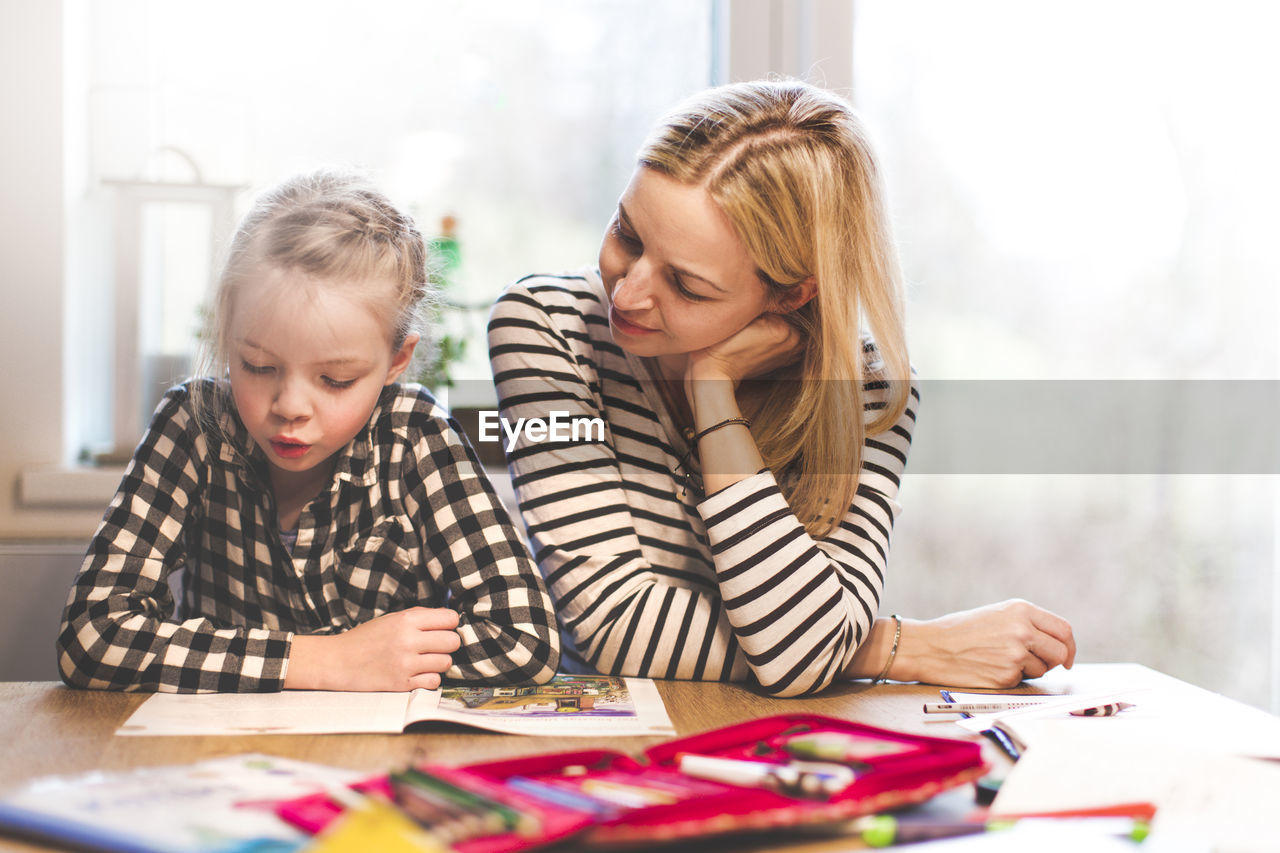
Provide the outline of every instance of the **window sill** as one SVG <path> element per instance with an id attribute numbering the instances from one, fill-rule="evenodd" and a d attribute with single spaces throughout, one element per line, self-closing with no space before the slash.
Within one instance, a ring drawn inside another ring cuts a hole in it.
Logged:
<path id="1" fill-rule="evenodd" d="M 86 508 L 104 508 L 114 496 L 125 470 L 123 466 L 52 466 L 23 470 L 19 478 L 19 501 L 25 507 L 81 509 Z"/>

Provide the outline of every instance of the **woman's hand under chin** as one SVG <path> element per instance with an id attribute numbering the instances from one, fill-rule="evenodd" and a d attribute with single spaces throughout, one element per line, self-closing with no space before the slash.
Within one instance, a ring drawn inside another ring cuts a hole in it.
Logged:
<path id="1" fill-rule="evenodd" d="M 707 348 L 689 353 L 684 377 L 686 382 L 709 380 L 730 381 L 735 388 L 741 381 L 762 375 L 797 361 L 803 354 L 805 341 L 797 329 L 778 314 L 765 313 L 731 336 Z"/>

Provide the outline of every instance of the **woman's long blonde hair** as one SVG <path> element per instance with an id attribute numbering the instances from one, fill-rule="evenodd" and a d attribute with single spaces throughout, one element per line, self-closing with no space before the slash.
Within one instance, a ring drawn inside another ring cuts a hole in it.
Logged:
<path id="1" fill-rule="evenodd" d="M 899 419 L 908 403 L 910 370 L 905 338 L 902 277 L 890 231 L 881 180 L 865 129 L 849 105 L 834 94 L 798 81 L 767 81 L 722 86 L 692 97 L 659 123 L 639 152 L 639 164 L 688 185 L 704 187 L 726 215 L 747 248 L 775 304 L 782 304 L 788 291 L 811 277 L 816 281 L 816 297 L 789 316 L 808 338 L 800 365 L 778 373 L 764 398 L 751 429 L 767 466 L 775 473 L 794 511 L 812 535 L 825 536 L 835 528 L 856 494 L 864 437 L 886 431 Z M 864 382 L 886 381 L 886 402 L 864 423 Z M 875 341 L 877 359 L 870 362 L 862 344 L 864 331 Z"/>

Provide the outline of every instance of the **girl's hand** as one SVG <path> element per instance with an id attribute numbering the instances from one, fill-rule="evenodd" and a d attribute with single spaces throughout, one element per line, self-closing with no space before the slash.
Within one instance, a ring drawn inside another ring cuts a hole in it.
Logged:
<path id="1" fill-rule="evenodd" d="M 685 380 L 730 380 L 735 386 L 743 380 L 756 377 L 797 361 L 803 353 L 805 341 L 799 331 L 779 315 L 765 312 L 741 330 L 716 344 L 689 354 Z"/>
<path id="2" fill-rule="evenodd" d="M 1065 619 L 1023 600 L 1010 600 L 921 622 L 904 622 L 898 658 L 891 677 L 957 687 L 1004 688 L 1015 686 L 1024 678 L 1037 678 L 1060 664 L 1070 669 L 1074 661 L 1076 648 L 1071 626 Z"/>
<path id="3" fill-rule="evenodd" d="M 415 607 L 381 616 L 339 635 L 298 635 L 294 637 L 285 683 L 286 689 L 323 689 L 332 690 L 405 692 L 418 688 L 435 689 L 441 685 L 441 674 L 451 666 L 451 653 L 460 649 L 461 641 L 457 631 L 458 613 L 446 608 Z"/>

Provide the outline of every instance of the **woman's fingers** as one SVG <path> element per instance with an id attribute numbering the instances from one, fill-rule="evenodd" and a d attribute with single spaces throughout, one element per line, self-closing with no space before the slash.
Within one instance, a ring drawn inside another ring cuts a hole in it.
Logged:
<path id="1" fill-rule="evenodd" d="M 1034 627 L 1058 641 L 1063 649 L 1061 656 L 1055 656 L 1056 664 L 1060 664 L 1070 668 L 1073 663 L 1076 652 L 1076 644 L 1070 623 L 1061 617 L 1049 611 L 1036 607 L 1031 613 L 1031 622 Z"/>

